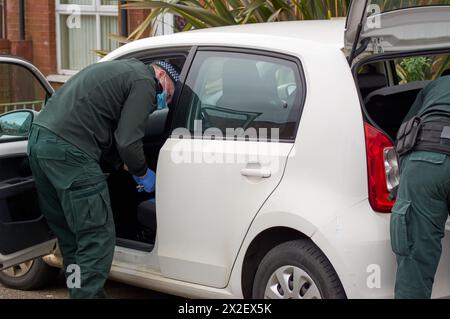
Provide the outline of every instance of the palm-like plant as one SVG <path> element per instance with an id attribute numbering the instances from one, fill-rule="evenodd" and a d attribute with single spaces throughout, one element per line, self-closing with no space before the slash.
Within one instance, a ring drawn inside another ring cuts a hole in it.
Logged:
<path id="1" fill-rule="evenodd" d="M 170 12 L 182 18 L 187 22 L 180 31 L 239 24 L 295 20 L 328 19 L 334 17 L 342 17 L 346 15 L 351 0 L 159 0 L 155 1 L 147 0 L 129 0 L 123 7 L 127 9 L 150 9 L 152 13 L 126 38 L 117 38 L 122 42 L 132 41 L 140 38 L 147 29 L 155 30 L 155 23 L 158 16 L 165 13 Z M 406 7 L 428 5 L 449 4 L 450 0 L 371 0 L 371 4 L 379 5 L 381 12 Z"/>
<path id="2" fill-rule="evenodd" d="M 329 19 L 335 17 L 344 17 L 348 10 L 351 0 L 158 0 L 154 1 L 148 0 L 128 0 L 123 8 L 131 10 L 136 9 L 150 9 L 151 13 L 147 17 L 127 38 L 113 36 L 118 42 L 125 43 L 141 38 L 147 29 L 155 33 L 157 18 L 161 15 L 169 12 L 183 19 L 184 23 L 180 31 L 241 24 L 296 20 Z M 445 70 L 450 67 L 450 57 L 446 55 L 427 58 L 412 58 L 403 60 L 396 65 L 397 71 L 403 83 L 424 78 L 436 78 Z M 382 12 L 406 7 L 429 5 L 450 4 L 450 0 L 371 0 L 371 4 L 378 5 Z"/>
<path id="3" fill-rule="evenodd" d="M 135 40 L 141 37 L 146 30 L 150 29 L 156 32 L 155 27 L 156 18 L 162 14 L 169 12 L 183 18 L 186 22 L 183 31 L 194 29 L 251 23 L 255 23 L 296 20 L 327 19 L 334 17 L 341 17 L 345 16 L 349 6 L 350 0 L 230 0 L 168 0 L 164 1 L 130 0 L 123 7 L 127 9 L 151 9 L 149 16 L 125 39 L 117 39 L 122 42 L 126 42 Z"/>
<path id="4" fill-rule="evenodd" d="M 450 68 L 450 55 L 436 55 L 438 56 L 422 57 L 414 57 L 402 59 L 396 62 L 396 70 L 400 80 L 400 83 L 403 84 L 416 81 L 427 80 L 434 80 L 440 77 L 442 73 L 446 70 Z"/>

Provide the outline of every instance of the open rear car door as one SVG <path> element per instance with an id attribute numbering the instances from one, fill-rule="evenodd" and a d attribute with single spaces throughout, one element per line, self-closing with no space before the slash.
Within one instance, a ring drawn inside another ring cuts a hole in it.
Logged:
<path id="1" fill-rule="evenodd" d="M 43 105 L 46 98 L 53 94 L 53 90 L 42 74 L 31 64 L 18 58 L 0 55 L 0 271 L 29 260 L 51 253 L 55 247 L 56 241 L 51 233 L 43 216 L 39 210 L 36 191 L 26 152 L 28 134 L 34 117 Z"/>
<path id="2" fill-rule="evenodd" d="M 353 0 L 348 14 L 345 35 L 345 51 L 351 63 L 360 53 L 377 54 L 387 52 L 394 52 L 437 49 L 450 47 L 450 0 L 406 1 L 390 0 Z"/>

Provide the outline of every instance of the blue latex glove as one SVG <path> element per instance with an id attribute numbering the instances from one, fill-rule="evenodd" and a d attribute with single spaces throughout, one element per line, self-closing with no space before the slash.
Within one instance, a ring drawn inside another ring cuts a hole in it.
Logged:
<path id="1" fill-rule="evenodd" d="M 146 191 L 147 193 L 151 193 L 155 191 L 156 178 L 156 174 L 152 170 L 148 169 L 144 177 L 133 176 L 133 177 L 135 181 L 138 185 L 138 188 L 137 186 L 139 192 Z"/>

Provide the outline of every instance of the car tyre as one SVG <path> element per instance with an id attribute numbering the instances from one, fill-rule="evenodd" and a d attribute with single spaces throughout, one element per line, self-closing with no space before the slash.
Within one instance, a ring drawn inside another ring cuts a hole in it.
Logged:
<path id="1" fill-rule="evenodd" d="M 338 276 L 330 262 L 320 249 L 310 239 L 303 239 L 283 243 L 270 250 L 262 260 L 257 270 L 253 286 L 252 298 L 256 299 L 346 299 L 346 294 Z"/>
<path id="2" fill-rule="evenodd" d="M 61 271 L 59 268 L 52 267 L 45 263 L 42 258 L 38 258 L 2 271 L 0 271 L 0 283 L 9 288 L 28 291 L 29 290 L 36 290 L 54 283 Z"/>

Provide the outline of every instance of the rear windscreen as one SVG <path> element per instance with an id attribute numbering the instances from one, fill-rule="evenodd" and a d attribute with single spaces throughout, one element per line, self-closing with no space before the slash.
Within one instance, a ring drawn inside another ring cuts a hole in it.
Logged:
<path id="1" fill-rule="evenodd" d="M 371 8 L 378 13 L 398 10 L 408 8 L 418 7 L 431 6 L 446 5 L 450 5 L 450 0 L 393 0 L 370 0 L 371 5 L 375 5 L 379 7 L 377 9 Z"/>

